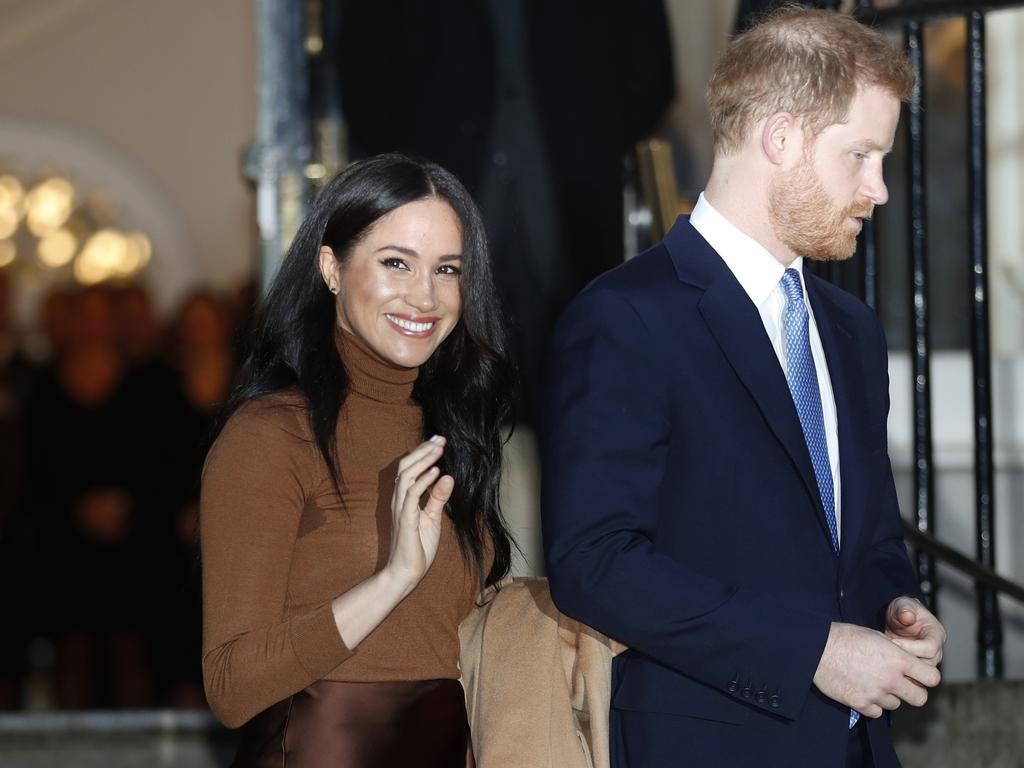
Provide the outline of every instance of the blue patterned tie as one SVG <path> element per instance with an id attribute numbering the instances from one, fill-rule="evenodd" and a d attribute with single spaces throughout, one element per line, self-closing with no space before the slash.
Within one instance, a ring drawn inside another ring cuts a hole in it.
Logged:
<path id="1" fill-rule="evenodd" d="M 805 303 L 799 272 L 789 267 L 780 281 L 787 298 L 784 321 L 787 355 L 787 382 L 797 411 L 811 459 L 833 548 L 838 555 L 839 542 L 835 511 L 834 488 L 817 376 L 809 338 L 809 317 Z M 860 715 L 851 709 L 849 727 L 853 728 Z"/>

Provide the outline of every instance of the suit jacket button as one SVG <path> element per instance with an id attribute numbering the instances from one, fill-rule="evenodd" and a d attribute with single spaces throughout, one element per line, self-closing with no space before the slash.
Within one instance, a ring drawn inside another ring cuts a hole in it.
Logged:
<path id="1" fill-rule="evenodd" d="M 741 693 L 742 697 L 748 699 L 752 697 L 753 693 L 751 688 L 745 687 Z"/>
<path id="2" fill-rule="evenodd" d="M 763 691 L 759 691 L 756 695 L 755 699 L 758 704 L 764 704 L 767 702 L 768 698 L 767 694 Z"/>
<path id="3" fill-rule="evenodd" d="M 734 680 L 730 680 L 726 686 L 727 691 L 731 693 L 735 693 L 738 689 L 738 683 Z"/>
<path id="4" fill-rule="evenodd" d="M 780 703 L 778 695 L 772 695 L 769 699 L 769 703 L 770 707 L 777 709 L 780 705 Z"/>

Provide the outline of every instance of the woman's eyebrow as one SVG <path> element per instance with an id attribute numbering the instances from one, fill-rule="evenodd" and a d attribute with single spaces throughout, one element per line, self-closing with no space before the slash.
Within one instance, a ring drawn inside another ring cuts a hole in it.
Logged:
<path id="1" fill-rule="evenodd" d="M 394 250 L 409 256 L 418 258 L 419 254 L 414 249 L 398 245 L 388 244 L 378 248 L 375 252 L 379 252 L 387 250 Z"/>

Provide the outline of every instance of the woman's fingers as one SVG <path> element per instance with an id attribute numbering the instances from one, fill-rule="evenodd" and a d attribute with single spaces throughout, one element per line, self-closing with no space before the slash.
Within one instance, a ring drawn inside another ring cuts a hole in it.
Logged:
<path id="1" fill-rule="evenodd" d="M 397 511 L 399 507 L 403 506 L 410 487 L 428 468 L 439 460 L 443 452 L 444 438 L 439 436 L 435 436 L 429 440 L 422 443 L 401 459 L 399 463 L 393 498 L 393 508 Z"/>
<path id="2" fill-rule="evenodd" d="M 440 468 L 436 465 L 443 453 L 443 438 L 436 438 L 421 444 L 401 460 L 392 501 L 394 520 L 391 544 L 391 561 L 400 572 L 410 574 L 414 584 L 421 578 L 432 561 L 437 549 L 438 537 L 444 506 L 451 496 L 454 488 L 454 479 L 448 475 L 441 476 Z M 421 502 L 425 497 L 427 502 L 421 509 Z"/>
<path id="3" fill-rule="evenodd" d="M 436 435 L 423 442 L 399 460 L 398 469 L 400 473 L 408 467 L 430 453 L 438 447 L 443 447 L 445 440 L 442 436 Z"/>
<path id="4" fill-rule="evenodd" d="M 424 509 L 424 513 L 434 520 L 440 519 L 445 505 L 451 497 L 454 487 L 454 479 L 449 475 L 444 475 L 432 486 L 427 504 Z"/>
<path id="5" fill-rule="evenodd" d="M 423 472 L 417 480 L 411 485 L 406 493 L 402 507 L 401 513 L 403 517 L 415 515 L 419 509 L 419 500 L 427 491 L 435 480 L 440 471 L 435 465 Z"/>

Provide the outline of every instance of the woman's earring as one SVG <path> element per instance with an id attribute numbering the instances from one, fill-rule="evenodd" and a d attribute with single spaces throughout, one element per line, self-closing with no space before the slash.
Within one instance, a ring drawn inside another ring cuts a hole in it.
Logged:
<path id="1" fill-rule="evenodd" d="M 330 284 L 329 289 L 331 293 L 336 295 L 338 292 L 337 286 L 331 285 Z"/>

